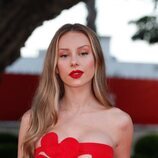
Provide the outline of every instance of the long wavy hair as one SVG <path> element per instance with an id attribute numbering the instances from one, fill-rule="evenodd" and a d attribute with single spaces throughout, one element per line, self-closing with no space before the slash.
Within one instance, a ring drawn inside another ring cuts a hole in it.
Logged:
<path id="1" fill-rule="evenodd" d="M 94 95 L 99 102 L 104 106 L 112 106 L 108 98 L 107 87 L 105 67 L 104 59 L 102 49 L 99 41 L 96 35 L 96 33 L 89 28 L 83 25 L 79 24 L 65 24 L 57 31 L 48 48 L 45 59 L 43 70 L 40 78 L 39 85 L 37 89 L 32 103 L 30 121 L 28 132 L 26 134 L 25 139 L 22 146 L 23 152 L 23 158 L 34 158 L 34 153 L 35 145 L 42 135 L 50 130 L 56 124 L 58 119 L 59 105 L 59 101 L 64 95 L 64 86 L 62 81 L 59 76 L 56 72 L 57 64 L 57 60 L 58 44 L 61 37 L 66 33 L 72 31 L 83 33 L 89 40 L 94 54 L 95 66 L 95 72 L 92 83 L 92 88 Z"/>

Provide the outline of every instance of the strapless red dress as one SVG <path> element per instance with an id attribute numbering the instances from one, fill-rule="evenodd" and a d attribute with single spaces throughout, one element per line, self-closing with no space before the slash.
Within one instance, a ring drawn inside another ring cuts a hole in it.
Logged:
<path id="1" fill-rule="evenodd" d="M 77 142 L 79 141 L 72 137 L 68 137 L 63 140 L 59 143 L 58 140 L 58 135 L 55 133 L 54 132 L 50 132 L 43 136 L 41 140 L 41 146 L 35 149 L 35 154 L 34 158 L 77 158 L 82 155 L 86 155 L 87 154 L 92 156 L 92 158 L 113 158 L 113 148 L 110 146 L 105 144 L 92 142 Z"/>

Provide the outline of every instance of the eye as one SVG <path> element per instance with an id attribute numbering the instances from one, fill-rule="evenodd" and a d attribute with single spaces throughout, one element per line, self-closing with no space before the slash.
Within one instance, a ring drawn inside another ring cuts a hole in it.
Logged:
<path id="1" fill-rule="evenodd" d="M 65 58 L 69 55 L 66 54 L 64 54 L 59 56 L 62 58 Z"/>
<path id="2" fill-rule="evenodd" d="M 79 54 L 83 56 L 88 55 L 88 52 L 82 52 Z"/>

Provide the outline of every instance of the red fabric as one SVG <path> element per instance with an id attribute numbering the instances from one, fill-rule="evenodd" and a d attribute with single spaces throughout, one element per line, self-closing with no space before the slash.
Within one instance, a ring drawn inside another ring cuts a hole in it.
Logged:
<path id="1" fill-rule="evenodd" d="M 36 149 L 35 150 L 35 158 L 45 158 L 48 156 L 50 158 L 76 158 L 81 155 L 88 154 L 92 156 L 94 158 L 113 158 L 113 148 L 110 146 L 105 144 L 99 143 L 89 142 L 85 142 L 79 143 L 76 139 L 72 137 L 68 137 L 63 140 L 59 143 L 57 134 L 53 132 L 49 132 L 51 133 L 47 133 L 46 135 L 42 137 L 41 142 L 41 147 L 39 147 Z M 44 156 L 42 153 L 46 154 L 47 156 Z"/>

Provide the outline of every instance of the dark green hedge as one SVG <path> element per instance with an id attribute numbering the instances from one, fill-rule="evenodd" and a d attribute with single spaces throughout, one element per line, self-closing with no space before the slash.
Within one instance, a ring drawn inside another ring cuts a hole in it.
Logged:
<path id="1" fill-rule="evenodd" d="M 134 154 L 132 158 L 158 158 L 158 134 L 148 134 L 150 135 L 146 135 L 140 138 L 136 143 L 134 147 Z"/>
<path id="2" fill-rule="evenodd" d="M 0 133 L 0 157 L 7 158 L 17 158 L 17 148 L 18 140 L 17 136 L 13 135 L 14 134 L 4 133 Z"/>

